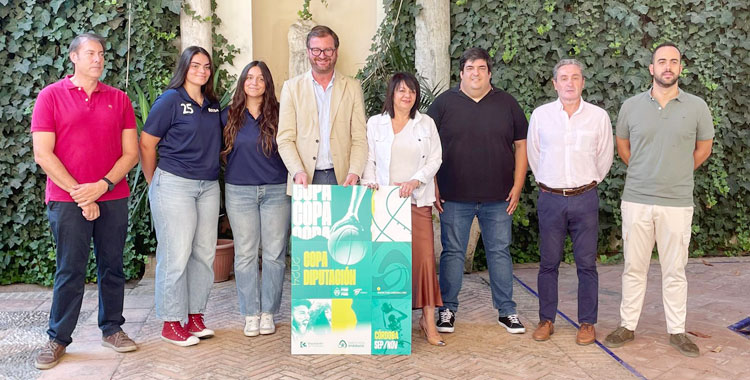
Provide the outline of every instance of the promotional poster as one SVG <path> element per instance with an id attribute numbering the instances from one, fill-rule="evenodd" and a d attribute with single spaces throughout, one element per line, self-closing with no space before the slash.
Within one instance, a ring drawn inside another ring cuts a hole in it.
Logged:
<path id="1" fill-rule="evenodd" d="M 292 199 L 291 283 L 291 350 L 292 354 L 344 354 L 409 355 L 411 351 L 411 198 L 400 198 L 397 186 L 382 186 L 376 191 L 363 186 L 347 186 L 310 185 L 306 188 L 295 184 Z"/>

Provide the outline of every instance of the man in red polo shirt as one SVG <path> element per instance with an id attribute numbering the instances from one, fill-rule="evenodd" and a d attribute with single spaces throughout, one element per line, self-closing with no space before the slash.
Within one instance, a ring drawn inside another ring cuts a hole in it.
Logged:
<path id="1" fill-rule="evenodd" d="M 70 43 L 69 56 L 74 65 L 74 74 L 44 88 L 38 95 L 32 115 L 31 127 L 35 160 L 47 175 L 45 202 L 48 207 L 48 215 L 56 246 L 56 270 L 48 333 L 50 340 L 37 355 L 34 365 L 41 370 L 55 366 L 72 340 L 71 335 L 77 323 L 83 298 L 86 270 L 92 237 L 94 241 L 94 253 L 97 259 L 99 300 L 98 324 L 103 334 L 102 345 L 118 352 L 134 351 L 137 347 L 120 327 L 125 321 L 122 315 L 124 296 L 123 250 L 128 227 L 128 199 L 130 191 L 125 177 L 138 161 L 138 147 L 135 117 L 131 102 L 124 92 L 99 82 L 104 66 L 104 39 L 96 34 L 87 33 L 78 36 Z"/>

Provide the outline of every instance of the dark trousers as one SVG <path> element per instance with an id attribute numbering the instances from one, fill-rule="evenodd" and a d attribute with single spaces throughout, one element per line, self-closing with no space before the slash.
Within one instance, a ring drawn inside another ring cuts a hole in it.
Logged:
<path id="1" fill-rule="evenodd" d="M 333 167 L 332 169 L 320 170 L 315 170 L 311 184 L 319 184 L 334 185 L 338 185 L 338 184 Z"/>
<path id="2" fill-rule="evenodd" d="M 73 202 L 48 202 L 48 215 L 52 231 L 56 244 L 56 269 L 52 304 L 50 314 L 48 334 L 50 338 L 66 346 L 72 342 L 71 335 L 77 323 L 83 298 L 86 270 L 92 237 L 94 242 L 94 253 L 97 264 L 97 271 L 99 302 L 98 324 L 104 336 L 108 336 L 121 330 L 121 326 L 125 321 L 122 315 L 124 296 L 123 250 L 128 226 L 128 199 L 123 199 L 99 202 L 100 216 L 93 221 L 88 221 L 82 216 L 81 209 Z"/>
<path id="3" fill-rule="evenodd" d="M 561 195 L 540 191 L 537 204 L 540 234 L 540 264 L 538 276 L 539 306 L 539 315 L 540 321 L 546 320 L 555 322 L 558 302 L 558 270 L 562 258 L 565 239 L 569 232 L 572 241 L 578 279 L 578 323 L 596 323 L 598 311 L 598 275 L 596 267 L 598 228 L 598 195 L 595 188 L 577 196 L 565 197 Z"/>

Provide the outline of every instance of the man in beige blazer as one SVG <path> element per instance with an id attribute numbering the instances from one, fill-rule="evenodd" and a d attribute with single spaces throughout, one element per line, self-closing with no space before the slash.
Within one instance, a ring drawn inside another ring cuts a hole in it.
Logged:
<path id="1" fill-rule="evenodd" d="M 339 43 L 337 35 L 328 27 L 319 25 L 313 28 L 307 36 L 307 52 L 311 67 L 311 71 L 287 80 L 282 89 L 277 140 L 279 152 L 289 172 L 287 192 L 291 195 L 292 184 L 340 184 L 344 186 L 357 184 L 363 172 L 367 156 L 366 127 L 362 90 L 359 82 L 334 71 Z"/>

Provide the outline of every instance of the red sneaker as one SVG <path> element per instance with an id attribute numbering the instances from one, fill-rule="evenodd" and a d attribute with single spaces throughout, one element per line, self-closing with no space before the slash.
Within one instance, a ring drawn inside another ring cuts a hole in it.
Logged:
<path id="1" fill-rule="evenodd" d="M 192 335 L 183 327 L 179 321 L 164 321 L 161 338 L 166 341 L 173 344 L 184 347 L 191 346 L 199 343 L 200 340 L 196 337 Z"/>
<path id="2" fill-rule="evenodd" d="M 194 336 L 200 338 L 206 338 L 214 336 L 214 331 L 205 327 L 203 320 L 203 314 L 188 314 L 188 322 L 185 327 L 188 332 Z"/>

